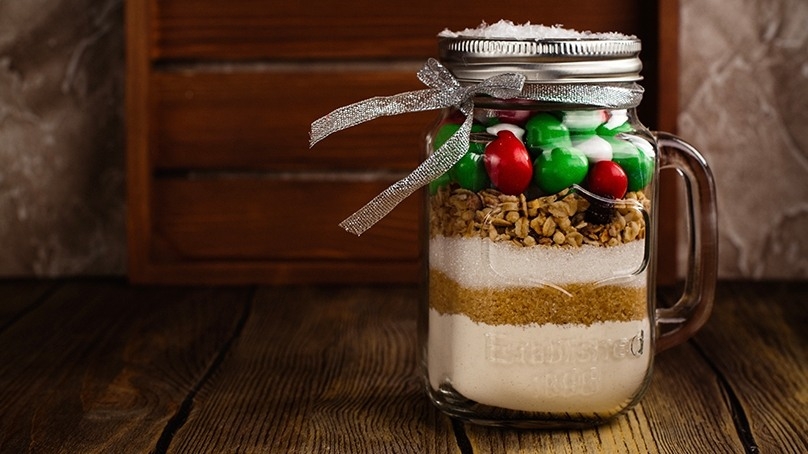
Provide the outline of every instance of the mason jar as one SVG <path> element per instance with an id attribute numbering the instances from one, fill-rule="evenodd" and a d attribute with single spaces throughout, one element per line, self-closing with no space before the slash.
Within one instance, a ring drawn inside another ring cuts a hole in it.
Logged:
<path id="1" fill-rule="evenodd" d="M 505 98 L 476 94 L 471 108 L 445 107 L 426 139 L 426 155 L 437 153 L 455 135 L 465 133 L 471 121 L 467 150 L 451 168 L 429 184 L 426 198 L 425 285 L 419 328 L 425 384 L 431 401 L 448 415 L 482 424 L 518 427 L 559 427 L 588 426 L 604 422 L 637 404 L 648 386 L 655 354 L 687 339 L 706 321 L 712 304 L 716 270 L 715 194 L 711 172 L 697 150 L 673 135 L 648 130 L 636 115 L 641 96 L 640 40 L 629 37 L 554 39 L 522 39 L 452 36 L 439 39 L 440 62 L 462 86 L 473 86 L 501 74 L 519 74 L 525 81 L 517 95 Z M 683 296 L 673 307 L 656 307 L 656 243 L 670 240 L 657 237 L 660 168 L 673 167 L 684 177 L 689 251 Z"/>

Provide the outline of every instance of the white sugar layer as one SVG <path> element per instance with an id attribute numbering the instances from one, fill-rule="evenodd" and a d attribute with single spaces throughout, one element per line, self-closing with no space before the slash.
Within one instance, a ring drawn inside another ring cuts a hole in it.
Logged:
<path id="1" fill-rule="evenodd" d="M 505 243 L 496 243 L 487 238 L 464 238 L 438 236 L 430 240 L 429 268 L 441 272 L 465 288 L 491 288 L 518 287 L 551 284 L 561 285 L 571 283 L 611 283 L 628 286 L 645 286 L 645 272 L 642 268 L 645 249 L 645 241 L 636 241 L 612 247 L 603 247 L 584 244 L 580 247 L 557 247 L 545 246 L 521 247 Z"/>

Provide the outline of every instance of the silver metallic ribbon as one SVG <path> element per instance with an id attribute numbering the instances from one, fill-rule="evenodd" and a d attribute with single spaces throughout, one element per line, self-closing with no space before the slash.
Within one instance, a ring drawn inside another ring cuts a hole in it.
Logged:
<path id="1" fill-rule="evenodd" d="M 466 117 L 459 129 L 438 149 L 430 155 L 410 174 L 389 187 L 352 215 L 340 223 L 340 227 L 358 236 L 374 225 L 414 192 L 448 171 L 468 150 L 473 119 L 474 98 L 479 95 L 486 95 L 500 99 L 520 98 L 533 100 L 586 105 L 618 109 L 636 107 L 642 98 L 642 88 L 634 83 L 631 87 L 602 84 L 525 84 L 525 77 L 520 74 L 507 73 L 494 76 L 477 84 L 462 86 L 447 69 L 431 57 L 417 75 L 419 80 L 430 88 L 384 97 L 375 97 L 339 108 L 313 122 L 310 131 L 310 147 L 335 132 L 384 116 L 390 116 L 405 113 L 439 109 L 453 106 L 459 109 Z"/>

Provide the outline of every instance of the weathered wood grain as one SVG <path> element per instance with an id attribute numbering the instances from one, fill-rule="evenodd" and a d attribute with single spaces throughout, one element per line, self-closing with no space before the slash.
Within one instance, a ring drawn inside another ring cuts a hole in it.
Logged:
<path id="1" fill-rule="evenodd" d="M 713 317 L 694 340 L 658 356 L 650 389 L 640 405 L 610 424 L 587 430 L 507 430 L 481 427 L 450 420 L 431 406 L 423 391 L 419 372 L 416 321 L 419 290 L 413 286 L 377 286 L 263 287 L 255 294 L 249 287 L 136 287 L 110 279 L 32 283 L 0 282 L 0 314 L 12 314 L 0 336 L 0 452 L 74 452 L 91 453 L 124 452 L 271 452 L 444 453 L 557 452 L 561 453 L 806 452 L 808 339 L 805 305 L 808 300 L 808 283 L 722 283 Z"/>
<path id="2" fill-rule="evenodd" d="M 744 448 L 734 428 L 732 413 L 719 380 L 712 368 L 689 342 L 664 352 L 656 358 L 655 369 L 650 388 L 641 405 L 647 418 L 648 429 L 656 446 L 657 452 L 670 454 L 688 452 L 735 453 L 743 452 Z"/>
<path id="3" fill-rule="evenodd" d="M 494 9 L 489 2 L 478 0 L 456 1 L 413 0 L 406 2 L 382 2 L 370 0 L 328 1 L 315 4 L 303 2 L 269 2 L 246 0 L 223 2 L 215 0 L 148 0 L 154 4 L 155 17 L 152 35 L 154 58 L 216 59 L 307 58 L 379 58 L 383 59 L 432 55 L 435 51 L 435 36 L 446 27 L 455 30 L 475 27 L 482 21 L 493 23 L 504 18 L 521 23 L 529 21 L 551 25 L 560 23 L 571 28 L 599 31 L 619 30 L 625 33 L 637 33 L 640 23 L 638 16 L 642 1 L 601 2 L 594 0 L 573 0 L 544 2 L 540 5 L 524 0 L 498 3 Z"/>
<path id="4" fill-rule="evenodd" d="M 481 427 L 467 424 L 465 430 L 475 453 L 499 452 L 540 452 L 572 454 L 585 453 L 657 453 L 657 447 L 649 432 L 647 418 L 641 406 L 617 418 L 613 423 L 589 429 L 567 430 L 516 430 Z"/>
<path id="5" fill-rule="evenodd" d="M 247 260 L 239 261 L 229 260 L 179 261 L 153 262 L 140 278 L 144 281 L 163 284 L 225 285 L 261 283 L 268 285 L 293 285 L 310 284 L 314 281 L 323 284 L 341 284 L 345 285 L 375 283 L 413 283 L 417 278 L 421 266 L 419 262 L 408 261 L 390 261 L 380 262 L 363 260 L 359 261 L 299 261 Z"/>
<path id="6" fill-rule="evenodd" d="M 256 177 L 182 180 L 170 178 L 156 180 L 153 188 L 155 195 L 154 208 L 153 243 L 150 248 L 137 252 L 149 257 L 155 268 L 146 280 L 159 282 L 226 283 L 335 283 L 416 282 L 420 277 L 422 198 L 420 193 L 408 198 L 360 238 L 344 231 L 338 224 L 385 189 L 393 181 L 297 181 L 293 183 Z"/>
<path id="7" fill-rule="evenodd" d="M 222 371 L 201 390 L 186 424 L 178 432 L 168 452 L 227 452 L 237 445 L 240 452 L 277 452 L 402 453 L 451 452 L 456 449 L 447 418 L 437 414 L 423 394 L 416 361 L 416 312 L 417 292 L 412 287 L 370 288 L 323 287 L 318 289 L 304 288 L 266 288 L 259 291 L 244 330 L 222 366 Z"/>
<path id="8" fill-rule="evenodd" d="M 377 261 L 382 267 L 384 260 L 417 262 L 421 254 L 419 236 L 422 213 L 421 196 L 411 196 L 360 238 L 343 231 L 338 224 L 389 186 L 393 181 L 354 182 L 338 181 L 299 181 L 291 184 L 287 181 L 256 178 L 215 179 L 190 180 L 164 179 L 155 182 L 155 236 L 159 237 L 158 247 L 152 249 L 152 258 L 168 260 L 175 258 L 198 259 L 303 260 L 324 260 L 341 261 L 360 260 Z"/>
<path id="9" fill-rule="evenodd" d="M 228 340 L 233 336 L 249 295 L 244 289 L 131 288 L 120 282 L 81 282 L 65 284 L 33 311 L 12 325 L 0 335 L 0 452 L 79 452 L 83 453 L 148 452 L 154 448 L 187 397 L 205 376 Z"/>
<path id="10" fill-rule="evenodd" d="M 808 310 L 808 282 L 786 283 L 728 283 L 719 287 L 715 311 L 710 321 L 695 339 L 695 343 L 719 374 L 726 389 L 727 397 L 737 415 L 736 428 L 750 448 L 755 447 L 761 452 L 808 453 Z"/>
<path id="11" fill-rule="evenodd" d="M 154 110 L 149 119 L 154 136 L 152 147 L 155 167 L 177 169 L 240 170 L 286 172 L 332 173 L 346 170 L 355 172 L 410 171 L 420 163 L 424 155 L 423 137 L 430 124 L 436 120 L 438 111 L 430 111 L 377 119 L 330 136 L 309 150 L 309 131 L 311 123 L 335 109 L 364 99 L 427 88 L 415 77 L 423 62 L 406 64 L 347 65 L 327 64 L 318 66 L 265 64 L 233 71 L 203 67 L 190 71 L 155 72 L 149 81 L 155 100 Z"/>

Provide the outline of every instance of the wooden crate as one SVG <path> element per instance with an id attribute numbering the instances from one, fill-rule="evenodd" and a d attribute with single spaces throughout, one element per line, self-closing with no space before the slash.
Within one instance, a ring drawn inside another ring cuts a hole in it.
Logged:
<path id="1" fill-rule="evenodd" d="M 269 2 L 253 0 L 134 0 L 127 2 L 127 133 L 129 277 L 135 282 L 198 283 L 414 282 L 419 279 L 423 195 L 413 196 L 359 239 L 343 231 L 336 224 L 420 163 L 423 134 L 436 115 L 430 112 L 383 118 L 339 133 L 308 150 L 309 123 L 335 108 L 369 97 L 423 88 L 414 75 L 427 58 L 437 56 L 436 34 L 445 28 L 460 29 L 505 18 L 520 22 L 555 24 L 596 31 L 616 30 L 637 35 L 644 40 L 645 86 L 648 92 L 640 111 L 645 123 L 671 130 L 675 125 L 675 90 L 663 92 L 659 86 L 676 87 L 676 40 L 660 36 L 676 36 L 675 2 L 569 0 L 505 3 L 413 0 L 407 3 L 354 0 L 339 2 Z"/>

